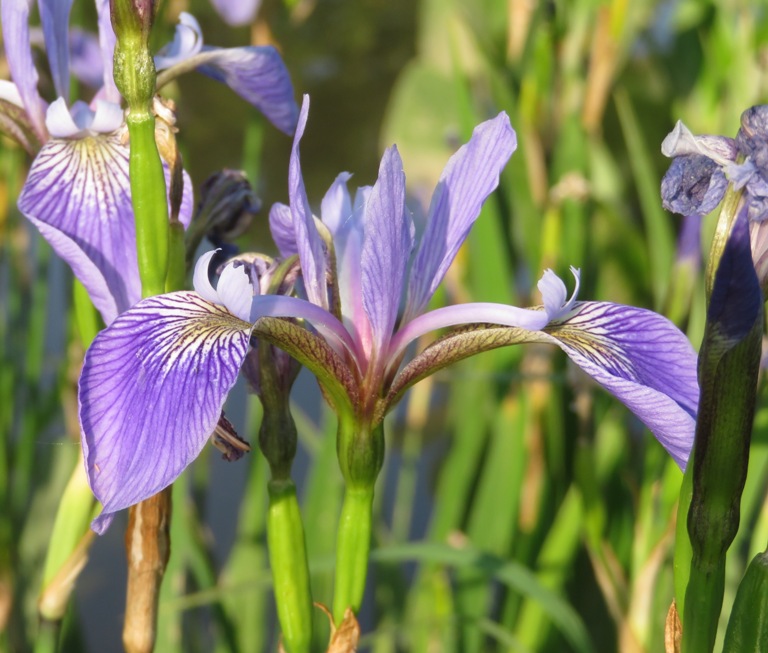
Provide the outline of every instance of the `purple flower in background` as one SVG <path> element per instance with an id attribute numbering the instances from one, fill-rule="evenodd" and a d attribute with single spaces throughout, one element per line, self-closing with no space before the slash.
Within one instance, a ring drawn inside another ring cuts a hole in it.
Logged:
<path id="1" fill-rule="evenodd" d="M 293 134 L 298 116 L 298 111 L 289 74 L 277 50 L 271 46 L 249 46 L 230 48 L 217 48 L 204 45 L 199 23 L 191 14 L 181 12 L 174 40 L 159 52 L 155 59 L 157 69 L 162 72 L 158 75 L 157 86 L 160 88 L 179 75 L 192 70 L 196 70 L 228 86 L 244 99 L 257 108 L 277 127 L 288 134 Z"/>
<path id="2" fill-rule="evenodd" d="M 249 24 L 253 22 L 261 5 L 261 0 L 212 0 L 212 4 L 223 20 L 232 26 L 240 26 Z"/>
<path id="3" fill-rule="evenodd" d="M 108 0 L 97 0 L 100 65 L 102 83 L 90 104 L 69 101 L 70 69 L 78 70 L 85 59 L 93 61 L 94 43 L 77 32 L 74 39 L 67 31 L 72 0 L 41 0 L 40 14 L 51 73 L 58 98 L 49 105 L 38 93 L 38 75 L 33 61 L 29 23 L 30 2 L 26 0 L 1 0 L 2 30 L 8 63 L 14 83 L 0 81 L 0 127 L 35 156 L 18 202 L 20 211 L 34 224 L 81 281 L 107 324 L 142 297 L 135 247 L 135 231 L 128 172 L 129 152 L 120 95 L 113 82 L 112 66 L 115 38 L 110 19 Z M 292 131 L 297 111 L 290 79 L 282 61 L 273 49 L 259 56 L 244 57 L 241 47 L 233 50 L 214 50 L 214 58 L 207 60 L 200 70 L 217 76 L 258 107 L 283 131 Z M 184 172 L 184 187 L 179 219 L 186 229 L 192 216 L 192 192 L 189 177 Z M 242 65 L 250 66 L 248 74 L 239 74 Z M 75 55 L 70 58 L 70 47 L 76 48 Z M 182 71 L 177 67 L 170 79 Z"/>
<path id="4" fill-rule="evenodd" d="M 554 272 L 546 271 L 539 284 L 544 306 L 532 309 L 486 303 L 472 303 L 424 311 L 516 147 L 516 138 L 505 113 L 476 127 L 469 142 L 452 155 L 433 195 L 425 231 L 417 243 L 405 200 L 405 175 L 395 146 L 384 152 L 375 186 L 358 189 L 353 200 L 346 187 L 350 174 L 339 174 L 321 203 L 321 220 L 313 216 L 305 192 L 299 161 L 299 145 L 307 119 L 308 99 L 304 101 L 295 137 L 289 169 L 290 206 L 274 205 L 270 218 L 273 235 L 284 257 L 299 255 L 304 298 L 261 294 L 241 268 L 231 265 L 224 268 L 215 291 L 208 282 L 208 257 L 199 260 L 195 273 L 195 292 L 173 293 L 143 300 L 100 334 L 88 352 L 80 381 L 79 398 L 86 466 L 92 489 L 105 508 L 93 527 L 100 532 L 110 523 L 112 513 L 144 499 L 171 483 L 199 452 L 215 426 L 226 397 L 244 361 L 252 336 L 279 346 L 315 373 L 338 414 L 375 427 L 409 386 L 446 365 L 479 352 L 522 342 L 545 342 L 558 345 L 578 365 L 621 400 L 645 422 L 681 467 L 685 465 L 692 444 L 698 398 L 695 354 L 685 336 L 666 319 L 650 311 L 605 302 L 577 302 Z M 423 334 L 448 327 L 455 328 L 402 366 L 406 348 Z M 304 323 L 276 318 L 300 318 Z"/>

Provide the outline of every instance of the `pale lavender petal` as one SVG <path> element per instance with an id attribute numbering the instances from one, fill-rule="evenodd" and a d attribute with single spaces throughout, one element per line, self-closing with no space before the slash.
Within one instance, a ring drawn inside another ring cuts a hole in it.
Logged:
<path id="1" fill-rule="evenodd" d="M 578 269 L 571 267 L 571 271 L 575 279 L 575 287 L 570 299 L 567 299 L 567 290 L 563 281 L 551 270 L 546 270 L 537 285 L 542 297 L 546 313 L 551 321 L 565 315 L 571 311 L 576 302 L 580 281 L 580 273 Z"/>
<path id="2" fill-rule="evenodd" d="M 37 91 L 38 75 L 32 55 L 28 22 L 31 0 L 3 0 L 0 4 L 0 24 L 7 63 L 12 77 L 38 139 L 43 143 L 46 139 L 45 116 L 46 104 Z"/>
<path id="3" fill-rule="evenodd" d="M 221 273 L 216 289 L 223 305 L 234 315 L 244 321 L 249 321 L 252 300 L 254 293 L 250 278 L 244 266 L 227 265 Z"/>
<path id="4" fill-rule="evenodd" d="M 76 79 L 92 89 L 99 89 L 104 83 L 104 64 L 98 39 L 96 35 L 76 27 L 70 28 L 69 38 L 70 71 Z"/>
<path id="5" fill-rule="evenodd" d="M 390 344 L 387 358 L 391 361 L 396 361 L 410 343 L 429 332 L 457 325 L 485 323 L 522 328 L 532 331 L 539 331 L 547 325 L 549 318 L 545 310 L 528 309 L 493 303 L 469 303 L 443 307 L 428 312 L 413 319 L 398 330 Z"/>
<path id="6" fill-rule="evenodd" d="M 298 118 L 298 110 L 289 73 L 278 51 L 273 46 L 248 46 L 235 48 L 212 48 L 204 47 L 198 58 L 198 71 L 228 86 L 245 100 L 257 108 L 279 129 L 289 135 L 293 134 Z"/>
<path id="7" fill-rule="evenodd" d="M 180 12 L 179 23 L 176 28 L 173 41 L 162 48 L 154 58 L 157 70 L 169 68 L 186 60 L 198 54 L 203 46 L 203 38 L 201 29 L 198 22 L 194 16 L 186 12 Z"/>
<path id="8" fill-rule="evenodd" d="M 629 407 L 652 432 L 683 469 L 692 448 L 699 394 L 697 375 L 697 356 L 687 338 L 666 318 L 647 310 L 604 302 L 580 302 L 567 318 L 550 324 L 545 330 L 575 363 Z"/>
<path id="9" fill-rule="evenodd" d="M 128 166 L 128 148 L 116 137 L 90 137 L 80 140 L 65 140 L 53 139 L 44 145 L 32 165 L 18 202 L 19 209 L 35 224 L 57 253 L 69 264 L 88 292 L 107 324 L 142 297 L 135 248 L 135 230 L 130 198 Z"/>
<path id="10" fill-rule="evenodd" d="M 146 499 L 171 484 L 200 452 L 218 422 L 226 396 L 234 384 L 248 349 L 251 325 L 234 317 L 222 307 L 207 302 L 194 292 L 179 292 L 145 299 L 119 317 L 96 338 L 86 354 L 79 385 L 80 417 L 86 470 L 92 490 L 104 507 L 102 514 L 91 526 L 102 533 L 110 521 L 110 514 Z"/>
<path id="11" fill-rule="evenodd" d="M 210 262 L 215 255 L 217 250 L 212 250 L 201 255 L 196 262 L 193 275 L 193 289 L 206 300 L 212 303 L 221 304 L 218 294 L 210 281 L 209 276 Z"/>
<path id="12" fill-rule="evenodd" d="M 326 286 L 326 263 L 323 243 L 315 225 L 313 215 L 307 197 L 301 171 L 299 145 L 305 129 L 309 107 L 309 96 L 305 95 L 293 143 L 289 165 L 289 194 L 296 245 L 300 260 L 305 290 L 309 301 L 323 308 L 328 309 L 328 302 Z"/>
<path id="13" fill-rule="evenodd" d="M 93 114 L 92 120 L 88 128 L 93 132 L 98 133 L 110 133 L 115 131 L 123 125 L 124 115 L 123 110 L 119 104 L 97 99 L 95 103 L 96 108 Z"/>
<path id="14" fill-rule="evenodd" d="M 269 216 L 270 230 L 273 239 L 282 257 L 287 258 L 298 253 L 296 242 L 296 235 L 293 223 L 293 219 L 290 207 L 281 203 L 276 203 L 271 207 Z"/>
<path id="15" fill-rule="evenodd" d="M 352 176 L 349 172 L 343 172 L 338 175 L 329 189 L 326 193 L 321 203 L 321 219 L 334 237 L 347 220 L 351 219 L 353 210 L 350 195 L 347 187 L 347 183 Z"/>
<path id="16" fill-rule="evenodd" d="M 75 121 L 63 97 L 60 97 L 50 104 L 46 113 L 46 126 L 50 135 L 54 138 L 70 138 L 80 133 L 82 129 Z"/>
<path id="17" fill-rule="evenodd" d="M 101 51 L 101 57 L 103 68 L 103 87 L 101 92 L 103 99 L 115 103 L 120 103 L 121 99 L 121 95 L 115 84 L 113 74 L 113 62 L 116 37 L 111 22 L 109 0 L 96 0 L 98 20 L 99 43 Z"/>
<path id="18" fill-rule="evenodd" d="M 485 122 L 476 127 L 469 142 L 463 146 L 451 157 L 442 174 L 432 198 L 426 228 L 418 248 L 410 278 L 405 316 L 406 322 L 420 313 L 433 295 L 480 212 L 483 203 L 499 183 L 499 175 L 517 146 L 516 136 L 505 113 L 501 113 L 495 118 Z"/>
<path id="19" fill-rule="evenodd" d="M 38 0 L 41 21 L 44 33 L 45 43 L 52 76 L 57 95 L 69 102 L 69 45 L 68 38 L 69 16 L 73 0 Z"/>
<path id="20" fill-rule="evenodd" d="M 361 264 L 363 304 L 371 326 L 373 344 L 377 351 L 382 351 L 390 339 L 401 303 L 408 263 L 413 245 L 412 224 L 405 203 L 405 177 L 398 149 L 394 146 L 386 150 L 380 165 L 378 178 L 366 203 L 364 215 L 364 235 Z"/>
<path id="21" fill-rule="evenodd" d="M 246 25 L 252 23 L 261 5 L 261 0 L 212 0 L 212 4 L 223 20 L 231 26 L 237 26 Z"/>
<path id="22" fill-rule="evenodd" d="M 23 108 L 23 101 L 19 93 L 17 86 L 12 82 L 0 79 L 0 100 L 4 100 L 20 108 Z"/>
<path id="23" fill-rule="evenodd" d="M 371 330 L 367 313 L 363 305 L 362 276 L 362 256 L 364 236 L 364 215 L 367 202 L 370 195 L 371 187 L 364 187 L 357 190 L 353 212 L 350 218 L 344 221 L 334 235 L 334 243 L 338 285 L 341 303 L 343 322 L 362 352 L 371 352 Z"/>

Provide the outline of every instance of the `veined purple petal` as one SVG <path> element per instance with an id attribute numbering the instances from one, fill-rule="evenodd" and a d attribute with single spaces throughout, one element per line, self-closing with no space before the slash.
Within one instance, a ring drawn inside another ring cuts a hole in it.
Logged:
<path id="1" fill-rule="evenodd" d="M 103 68 L 103 87 L 101 93 L 104 99 L 109 102 L 117 103 L 121 103 L 121 95 L 115 84 L 113 74 L 113 62 L 116 37 L 111 22 L 109 0 L 96 0 L 96 4 L 98 16 L 98 23 L 99 43 L 101 50 L 101 56 Z"/>
<path id="2" fill-rule="evenodd" d="M 422 311 L 434 293 L 480 212 L 483 203 L 499 183 L 499 175 L 517 146 L 516 136 L 505 113 L 501 113 L 495 118 L 477 126 L 469 142 L 460 148 L 450 159 L 443 172 L 433 195 L 425 231 L 420 242 L 411 273 L 404 321 L 410 320 Z"/>
<path id="3" fill-rule="evenodd" d="M 128 149 L 117 136 L 107 137 L 89 137 L 79 140 L 52 139 L 45 144 L 33 162 L 18 202 L 20 211 L 32 221 L 53 248 L 72 268 L 74 273 L 87 289 L 92 300 L 107 324 L 142 296 L 135 249 L 135 233 L 128 172 Z"/>
<path id="4" fill-rule="evenodd" d="M 390 362 L 397 361 L 410 343 L 429 332 L 453 326 L 485 323 L 522 328 L 532 331 L 539 331 L 547 325 L 549 317 L 546 311 L 522 308 L 493 303 L 468 303 L 439 308 L 418 316 L 399 329 L 390 343 L 388 358 Z"/>
<path id="5" fill-rule="evenodd" d="M 41 21 L 44 33 L 45 43 L 55 90 L 58 96 L 62 97 L 69 102 L 69 47 L 68 38 L 69 16 L 73 0 L 38 0 Z"/>
<path id="6" fill-rule="evenodd" d="M 200 452 L 217 423 L 227 394 L 234 384 L 248 350 L 251 325 L 234 317 L 224 308 L 207 302 L 194 292 L 178 292 L 145 299 L 119 317 L 96 338 L 86 354 L 79 385 L 80 417 L 86 469 L 92 490 L 105 509 L 91 526 L 98 532 L 103 532 L 115 512 L 145 499 L 171 484 Z"/>
<path id="7" fill-rule="evenodd" d="M 349 192 L 347 188 L 347 183 L 352 176 L 349 172 L 343 172 L 338 175 L 329 189 L 326 193 L 321 203 L 321 219 L 334 237 L 342 227 L 346 221 L 352 217 L 352 204 Z"/>
<path id="8" fill-rule="evenodd" d="M 46 104 L 37 91 L 38 75 L 32 56 L 29 29 L 29 15 L 31 0 L 3 0 L 0 4 L 0 25 L 2 29 L 3 43 L 10 72 L 30 121 L 40 142 L 45 142 L 47 135 L 45 124 L 45 116 Z"/>
<path id="9" fill-rule="evenodd" d="M 648 427 L 681 467 L 685 467 L 693 442 L 699 395 L 697 376 L 697 356 L 686 337 L 666 318 L 648 310 L 604 302 L 584 302 L 577 304 L 570 316 L 548 325 L 545 331 L 575 363 L 629 407 Z"/>
<path id="10" fill-rule="evenodd" d="M 325 309 L 329 308 L 326 285 L 326 259 L 323 242 L 314 223 L 314 218 L 307 197 L 301 171 L 299 145 L 305 129 L 309 107 L 309 96 L 305 94 L 294 138 L 289 165 L 289 194 L 296 245 L 300 260 L 304 285 L 309 301 Z"/>
<path id="11" fill-rule="evenodd" d="M 289 135 L 293 134 L 297 122 L 298 112 L 290 75 L 278 51 L 273 46 L 247 46 L 235 48 L 214 48 L 204 47 L 202 52 L 194 59 L 198 62 L 198 71 L 226 85 L 248 102 L 257 108 L 279 129 Z"/>
<path id="12" fill-rule="evenodd" d="M 293 219 L 290 207 L 281 203 L 276 203 L 271 207 L 269 217 L 270 231 L 273 239 L 282 257 L 287 258 L 298 253 L 295 230 L 293 224 Z"/>
<path id="13" fill-rule="evenodd" d="M 141 287 L 136 256 L 135 230 L 129 183 L 129 151 L 117 135 L 91 136 L 78 140 L 51 139 L 45 144 L 33 162 L 18 202 L 19 210 L 32 221 L 60 257 L 68 263 L 76 276 L 84 285 L 106 324 L 141 298 Z M 185 187 L 179 220 L 187 227 L 192 214 L 191 182 L 185 172 Z M 166 183 L 169 174 L 166 166 Z"/>
<path id="14" fill-rule="evenodd" d="M 363 303 L 370 325 L 374 348 L 382 354 L 392 334 L 403 294 L 406 273 L 413 244 L 413 225 L 407 212 L 405 202 L 405 177 L 398 149 L 394 146 L 386 150 L 380 165 L 378 178 L 366 203 L 364 215 L 364 236 L 361 262 Z"/>
<path id="15" fill-rule="evenodd" d="M 261 0 L 212 0 L 212 4 L 223 20 L 231 26 L 239 26 L 249 24 L 253 22 L 261 5 Z"/>

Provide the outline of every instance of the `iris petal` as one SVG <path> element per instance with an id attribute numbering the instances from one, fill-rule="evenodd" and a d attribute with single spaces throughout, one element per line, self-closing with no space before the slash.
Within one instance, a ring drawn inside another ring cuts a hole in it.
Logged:
<path id="1" fill-rule="evenodd" d="M 52 139 L 45 144 L 33 162 L 18 202 L 19 209 L 37 227 L 59 256 L 65 260 L 82 283 L 107 324 L 142 297 L 136 254 L 134 221 L 130 195 L 128 149 L 116 135 L 69 140 Z M 191 184 L 185 175 L 185 189 L 180 216 L 181 221 L 186 227 L 191 217 Z"/>
<path id="2" fill-rule="evenodd" d="M 679 465 L 684 468 L 693 443 L 699 391 L 696 373 L 696 354 L 685 336 L 665 318 L 648 310 L 604 302 L 584 302 L 576 305 L 572 313 L 562 320 L 551 323 L 545 331 L 575 363 L 629 407 L 650 429 Z"/>
<path id="3" fill-rule="evenodd" d="M 43 143 L 46 139 L 45 116 L 46 104 L 37 91 L 38 75 L 32 56 L 29 31 L 29 13 L 31 0 L 20 0 L 12 3 L 6 0 L 0 3 L 0 27 L 2 27 L 3 45 L 11 75 L 38 138 Z"/>
<path id="4" fill-rule="evenodd" d="M 290 207 L 281 203 L 276 203 L 271 207 L 269 217 L 270 231 L 274 241 L 282 257 L 286 258 L 293 255 L 298 254 L 295 231 L 293 225 L 293 220 Z"/>
<path id="5" fill-rule="evenodd" d="M 405 205 L 405 178 L 401 159 L 395 146 L 385 152 L 380 165 L 378 178 L 366 203 L 362 255 L 362 293 L 363 303 L 370 325 L 375 347 L 380 350 L 387 344 L 392 333 L 402 298 L 407 268 L 413 244 L 413 226 Z"/>
<path id="6" fill-rule="evenodd" d="M 168 486 L 200 452 L 217 423 L 227 394 L 234 384 L 248 350 L 251 325 L 234 317 L 224 308 L 206 301 L 194 292 L 179 292 L 145 299 L 119 317 L 94 340 L 86 355 L 79 386 L 80 416 L 87 475 L 94 494 L 104 507 L 103 513 L 91 526 L 102 533 L 111 519 L 111 514 L 145 499 Z"/>
<path id="7" fill-rule="evenodd" d="M 309 97 L 305 95 L 295 135 L 289 163 L 289 193 L 296 247 L 299 255 L 306 294 L 310 302 L 327 309 L 328 305 L 326 286 L 326 263 L 323 243 L 315 225 L 313 215 L 308 201 L 301 171 L 299 145 L 305 129 L 309 107 Z"/>
<path id="8" fill-rule="evenodd" d="M 39 3 L 40 15 L 49 62 L 54 85 L 57 95 L 69 102 L 69 45 L 68 38 L 69 16 L 73 0 L 41 0 Z"/>
<path id="9" fill-rule="evenodd" d="M 460 148 L 450 159 L 443 172 L 433 195 L 426 227 L 413 264 L 409 286 L 405 320 L 411 319 L 422 311 L 437 288 L 478 216 L 485 200 L 498 185 L 500 173 L 517 146 L 516 136 L 505 113 L 501 113 L 495 118 L 485 122 L 476 127 L 469 142 Z"/>

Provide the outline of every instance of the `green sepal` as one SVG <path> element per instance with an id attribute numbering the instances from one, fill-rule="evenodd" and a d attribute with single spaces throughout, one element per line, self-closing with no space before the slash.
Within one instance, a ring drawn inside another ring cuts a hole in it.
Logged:
<path id="1" fill-rule="evenodd" d="M 723 653 L 768 653 L 768 551 L 757 555 L 750 563 L 737 591 L 725 637 Z"/>
<path id="2" fill-rule="evenodd" d="M 454 363 L 474 355 L 502 347 L 525 343 L 539 342 L 554 343 L 552 337 L 541 332 L 535 332 L 520 328 L 480 323 L 461 327 L 452 330 L 427 347 L 399 371 L 391 383 L 388 395 L 377 405 L 373 421 L 381 421 L 388 410 L 401 399 L 406 390 L 421 380 Z"/>
<path id="3" fill-rule="evenodd" d="M 41 146 L 39 139 L 35 132 L 32 124 L 24 109 L 6 100 L 0 99 L 0 133 L 4 134 L 16 142 L 31 156 L 35 156 Z"/>
<path id="4" fill-rule="evenodd" d="M 346 413 L 351 414 L 356 403 L 357 391 L 357 384 L 344 361 L 327 343 L 324 339 L 317 336 L 298 324 L 284 318 L 262 317 L 255 322 L 252 332 L 252 336 L 276 346 L 289 354 L 314 374 L 324 389 L 337 414 Z"/>

